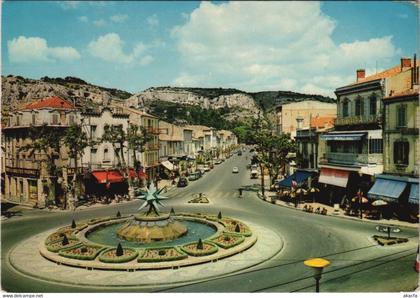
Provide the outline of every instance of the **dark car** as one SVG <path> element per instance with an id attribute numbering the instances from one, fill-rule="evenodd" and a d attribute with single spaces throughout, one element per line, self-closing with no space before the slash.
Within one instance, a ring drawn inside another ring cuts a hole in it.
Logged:
<path id="1" fill-rule="evenodd" d="M 177 187 L 185 187 L 188 185 L 188 181 L 187 178 L 183 177 L 182 177 L 180 178 L 179 179 L 177 185 Z"/>
<path id="2" fill-rule="evenodd" d="M 242 151 L 238 151 L 238 156 L 241 156 L 242 155 Z"/>
<path id="3" fill-rule="evenodd" d="M 188 176 L 188 180 L 190 181 L 194 181 L 199 179 L 201 176 L 201 172 L 199 171 L 192 173 Z"/>

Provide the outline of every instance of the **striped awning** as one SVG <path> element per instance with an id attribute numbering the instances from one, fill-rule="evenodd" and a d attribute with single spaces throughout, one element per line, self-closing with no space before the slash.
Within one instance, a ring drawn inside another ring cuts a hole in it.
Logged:
<path id="1" fill-rule="evenodd" d="M 318 182 L 326 184 L 333 185 L 345 188 L 347 185 L 350 172 L 343 170 L 327 168 L 321 168 L 320 176 Z"/>

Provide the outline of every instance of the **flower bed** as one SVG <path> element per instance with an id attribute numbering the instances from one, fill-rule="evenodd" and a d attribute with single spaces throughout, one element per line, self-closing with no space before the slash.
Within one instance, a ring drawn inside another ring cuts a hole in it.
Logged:
<path id="1" fill-rule="evenodd" d="M 210 242 L 206 241 L 203 241 L 203 249 L 197 249 L 197 242 L 186 244 L 181 247 L 182 251 L 183 251 L 189 255 L 198 257 L 200 256 L 204 256 L 216 253 L 218 251 L 218 247 L 214 244 Z"/>
<path id="2" fill-rule="evenodd" d="M 382 246 L 387 245 L 391 245 L 408 242 L 408 239 L 406 238 L 402 238 L 392 237 L 388 238 L 383 236 L 374 235 L 373 238 L 378 244 Z"/>
<path id="3" fill-rule="evenodd" d="M 223 223 L 226 228 L 226 232 L 239 234 L 248 237 L 252 235 L 252 233 L 249 227 L 243 223 L 239 221 L 231 219 L 225 218 L 227 219 L 221 219 L 222 224 Z M 239 228 L 239 230 L 236 229 Z"/>
<path id="4" fill-rule="evenodd" d="M 117 249 L 115 248 L 110 248 L 105 250 L 99 255 L 99 259 L 101 262 L 110 263 L 121 263 L 128 262 L 134 259 L 138 256 L 138 252 L 134 249 L 130 248 L 123 248 L 123 255 L 121 256 L 117 256 L 116 253 Z"/>
<path id="5" fill-rule="evenodd" d="M 74 230 L 72 229 L 68 229 L 70 230 L 58 231 L 51 234 L 46 238 L 45 243 L 47 245 L 50 243 L 55 242 L 59 240 L 62 240 L 65 234 L 68 237 L 66 238 L 71 238 L 76 239 L 73 235 Z"/>
<path id="6" fill-rule="evenodd" d="M 144 253 L 139 256 L 137 260 L 139 261 L 137 262 L 157 262 L 172 261 L 184 259 L 188 257 L 183 251 L 176 247 L 164 247 L 160 248 L 153 248 L 145 249 Z"/>
<path id="7" fill-rule="evenodd" d="M 228 233 L 223 233 L 219 235 L 219 236 L 211 238 L 210 240 L 214 243 L 223 248 L 226 249 L 236 246 L 241 243 L 245 240 L 244 236 L 236 234 Z"/>
<path id="8" fill-rule="evenodd" d="M 105 249 L 105 247 L 89 245 L 88 245 L 83 244 L 72 248 L 64 249 L 63 249 L 59 251 L 59 255 L 64 257 L 82 260 L 93 260 L 97 257 L 99 253 Z"/>
<path id="9" fill-rule="evenodd" d="M 50 243 L 46 244 L 47 251 L 48 250 L 55 253 L 63 249 L 71 248 L 79 245 L 80 243 L 81 242 L 77 239 L 68 239 L 68 244 L 64 245 L 62 243 L 62 239 L 52 242 L 48 242 Z"/>

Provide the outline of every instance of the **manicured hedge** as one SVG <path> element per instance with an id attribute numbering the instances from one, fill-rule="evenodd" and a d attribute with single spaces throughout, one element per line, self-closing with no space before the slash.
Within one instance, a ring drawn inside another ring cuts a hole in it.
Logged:
<path id="1" fill-rule="evenodd" d="M 187 254 L 177 247 L 162 247 L 160 248 L 151 248 L 145 249 L 143 253 L 138 257 L 137 261 L 140 262 L 159 262 L 172 261 L 184 259 L 188 257 Z M 159 252 L 160 251 L 164 251 L 166 252 L 171 251 L 175 251 L 175 255 L 171 256 L 158 256 Z M 150 256 L 150 254 L 156 254 L 156 257 Z"/>
<path id="2" fill-rule="evenodd" d="M 223 233 L 217 237 L 214 237 L 210 239 L 210 241 L 216 244 L 220 247 L 226 249 L 231 248 L 240 244 L 245 241 L 245 237 L 241 235 L 229 233 L 225 233 L 226 232 Z M 225 241 L 224 238 L 227 237 L 230 239 L 227 241 Z"/>
<path id="3" fill-rule="evenodd" d="M 78 239 L 74 239 L 74 238 L 72 239 L 68 239 L 69 243 L 70 244 L 64 245 L 66 246 L 61 245 L 62 241 L 62 239 L 46 244 L 46 246 L 47 250 L 52 252 L 56 253 L 63 249 L 66 249 L 75 247 L 81 244 L 81 243 Z"/>
<path id="4" fill-rule="evenodd" d="M 64 257 L 76 259 L 81 260 L 93 260 L 97 257 L 99 253 L 103 251 L 106 247 L 97 246 L 93 245 L 88 245 L 82 244 L 73 248 L 63 249 L 59 251 L 59 255 Z M 85 248 L 92 252 L 91 254 L 86 254 L 81 252 L 81 251 L 84 247 Z"/>
<path id="5" fill-rule="evenodd" d="M 124 255 L 117 257 L 118 256 L 112 257 L 110 257 L 106 255 L 108 252 L 112 251 L 116 251 L 116 248 L 111 248 L 103 250 L 99 256 L 99 260 L 102 262 L 107 263 L 123 263 L 128 262 L 138 257 L 138 253 L 135 249 L 129 248 L 123 248 L 124 252 Z M 125 252 L 129 251 L 133 253 L 130 255 L 126 255 Z"/>
<path id="6" fill-rule="evenodd" d="M 67 231 L 59 232 L 55 232 L 49 235 L 44 242 L 47 245 L 51 243 L 55 242 L 59 240 L 62 240 L 65 234 L 69 239 L 78 239 L 74 236 L 73 235 L 73 230 L 65 230 Z"/>
<path id="7" fill-rule="evenodd" d="M 245 224 L 243 222 L 229 218 L 223 218 L 220 220 L 225 227 L 225 231 L 229 233 L 241 235 L 248 237 L 252 235 L 251 229 Z M 240 229 L 240 232 L 236 231 L 236 226 L 239 225 Z"/>
<path id="8" fill-rule="evenodd" d="M 218 251 L 218 247 L 213 243 L 209 241 L 203 241 L 203 244 L 211 246 L 211 247 L 209 250 L 191 249 L 187 247 L 193 244 L 195 248 L 197 246 L 197 242 L 194 242 L 186 244 L 181 247 L 182 248 L 180 249 L 189 255 L 197 257 L 209 255 L 216 253 Z"/>

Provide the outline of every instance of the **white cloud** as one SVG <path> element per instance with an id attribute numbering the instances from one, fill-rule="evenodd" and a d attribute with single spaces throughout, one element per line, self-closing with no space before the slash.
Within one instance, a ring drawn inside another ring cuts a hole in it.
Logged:
<path id="1" fill-rule="evenodd" d="M 153 15 L 148 17 L 146 20 L 149 26 L 149 27 L 154 28 L 159 26 L 159 20 L 156 14 Z"/>
<path id="2" fill-rule="evenodd" d="M 42 38 L 38 37 L 30 37 L 20 36 L 8 41 L 8 49 L 9 59 L 11 63 L 20 63 L 43 62 L 51 62 L 57 60 L 73 60 L 80 59 L 80 55 L 77 50 L 71 47 L 49 47 L 46 40 Z"/>
<path id="3" fill-rule="evenodd" d="M 121 14 L 116 14 L 118 15 L 114 15 L 110 17 L 110 20 L 113 22 L 117 23 L 121 23 L 125 22 L 128 18 L 128 15 L 124 14 L 125 15 Z"/>
<path id="4" fill-rule="evenodd" d="M 90 42 L 88 46 L 88 50 L 92 56 L 96 57 L 108 62 L 124 64 L 136 64 L 145 65 L 150 63 L 153 61 L 153 57 L 145 54 L 146 50 L 150 47 L 140 42 L 135 45 L 130 53 L 124 52 L 124 43 L 121 39 L 119 35 L 115 33 L 110 33 L 105 35 L 101 36 L 97 39 Z"/>
<path id="5" fill-rule="evenodd" d="M 79 1 L 57 1 L 56 3 L 63 9 L 65 10 L 74 9 L 78 8 L 81 2 Z"/>
<path id="6" fill-rule="evenodd" d="M 101 19 L 93 21 L 93 24 L 98 27 L 104 27 L 106 25 L 106 21 L 104 19 Z"/>
<path id="7" fill-rule="evenodd" d="M 88 17 L 86 16 L 81 16 L 77 19 L 79 19 L 79 21 L 86 23 L 89 21 Z"/>
<path id="8" fill-rule="evenodd" d="M 354 81 L 356 68 L 374 68 L 376 60 L 386 64 L 400 52 L 393 44 L 391 36 L 376 37 L 368 40 L 354 41 L 338 44 L 331 37 L 337 22 L 321 12 L 320 2 L 244 2 L 214 3 L 205 1 L 186 18 L 184 24 L 173 28 L 172 37 L 177 41 L 177 49 L 185 60 L 179 76 L 174 80 L 175 84 L 195 83 L 195 85 L 210 84 L 214 86 L 236 87 L 251 91 L 281 89 L 324 94 L 332 96 L 335 88 Z M 203 69 L 207 70 L 212 76 L 202 74 Z"/>

